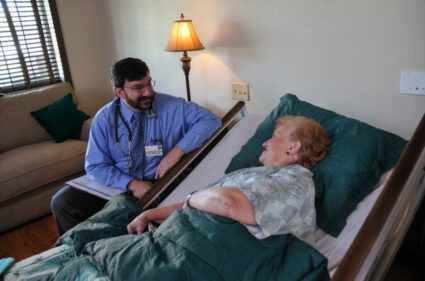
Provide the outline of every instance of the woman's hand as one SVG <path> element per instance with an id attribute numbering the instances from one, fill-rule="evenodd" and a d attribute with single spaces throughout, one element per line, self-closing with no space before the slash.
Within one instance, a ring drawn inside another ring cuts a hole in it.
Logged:
<path id="1" fill-rule="evenodd" d="M 150 221 L 149 220 L 149 210 L 147 210 L 135 218 L 131 223 L 127 225 L 127 230 L 129 234 L 136 234 L 138 235 L 142 234 L 144 230 L 147 226 Z"/>
<path id="2" fill-rule="evenodd" d="M 163 207 L 150 209 L 145 211 L 135 218 L 131 223 L 127 225 L 127 230 L 129 234 L 138 234 L 138 235 L 142 234 L 145 229 L 150 222 L 153 222 L 159 224 L 163 222 L 167 218 L 176 210 L 182 207 L 184 203 L 179 203 Z"/>

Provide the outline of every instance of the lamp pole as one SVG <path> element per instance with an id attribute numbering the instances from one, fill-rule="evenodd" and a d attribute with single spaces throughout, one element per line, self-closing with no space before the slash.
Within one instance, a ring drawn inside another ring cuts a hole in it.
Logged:
<path id="1" fill-rule="evenodd" d="M 182 64 L 182 68 L 184 72 L 186 82 L 187 98 L 190 103 L 191 100 L 190 90 L 189 79 L 189 74 L 191 66 L 190 61 L 191 63 L 191 58 L 187 55 L 187 51 L 184 51 L 183 56 L 180 60 L 181 60 Z"/>
<path id="2" fill-rule="evenodd" d="M 192 24 L 192 20 L 188 20 L 184 19 L 184 15 L 182 13 L 180 20 L 174 21 L 172 28 L 171 34 L 165 49 L 167 51 L 175 52 L 179 51 L 183 51 L 183 56 L 180 60 L 182 63 L 182 68 L 184 72 L 186 85 L 187 95 L 187 99 L 190 103 L 191 99 L 189 80 L 190 65 L 191 59 L 187 54 L 188 51 L 192 51 L 201 50 L 205 48 L 202 44 L 197 35 Z"/>

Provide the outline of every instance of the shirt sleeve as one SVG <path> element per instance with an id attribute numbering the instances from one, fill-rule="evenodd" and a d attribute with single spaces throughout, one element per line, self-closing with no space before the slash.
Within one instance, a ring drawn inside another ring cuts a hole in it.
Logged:
<path id="1" fill-rule="evenodd" d="M 127 185 L 132 179 L 130 176 L 120 170 L 116 167 L 109 151 L 109 145 L 111 134 L 108 128 L 108 121 L 107 116 L 103 115 L 105 113 L 101 111 L 94 117 L 91 127 L 87 150 L 85 159 L 85 168 L 87 175 L 97 182 L 103 185 L 113 187 L 125 191 Z"/>
<path id="2" fill-rule="evenodd" d="M 183 137 L 179 141 L 176 145 L 185 151 L 185 153 L 188 153 L 200 146 L 221 126 L 221 120 L 213 113 L 211 111 L 192 102 L 183 102 L 184 110 L 184 115 L 186 126 L 186 131 Z"/>

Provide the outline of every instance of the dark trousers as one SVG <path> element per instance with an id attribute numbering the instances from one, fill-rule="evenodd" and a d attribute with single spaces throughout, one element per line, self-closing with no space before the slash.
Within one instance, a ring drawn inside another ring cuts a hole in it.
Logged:
<path id="1" fill-rule="evenodd" d="M 57 225 L 59 236 L 79 223 L 85 220 L 102 209 L 107 202 L 106 200 L 66 185 L 53 196 L 51 202 L 51 210 Z"/>

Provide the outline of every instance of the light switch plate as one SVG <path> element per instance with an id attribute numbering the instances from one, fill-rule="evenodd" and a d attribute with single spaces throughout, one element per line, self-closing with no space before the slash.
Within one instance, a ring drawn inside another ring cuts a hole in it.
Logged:
<path id="1" fill-rule="evenodd" d="M 415 72 L 403 71 L 401 72 L 400 83 L 400 93 L 405 94 L 425 95 L 425 72 Z"/>

